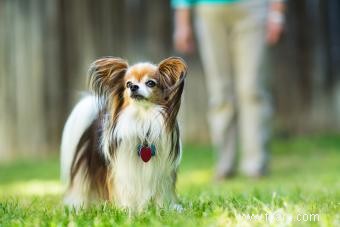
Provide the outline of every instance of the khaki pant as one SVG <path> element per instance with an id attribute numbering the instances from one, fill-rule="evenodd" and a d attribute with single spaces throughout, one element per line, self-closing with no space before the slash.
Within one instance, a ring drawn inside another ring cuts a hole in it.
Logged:
<path id="1" fill-rule="evenodd" d="M 238 134 L 242 151 L 240 167 L 244 174 L 251 176 L 256 176 L 262 174 L 265 168 L 266 160 L 266 146 L 269 136 L 267 124 L 271 111 L 269 97 L 264 88 L 265 74 L 262 67 L 266 49 L 265 38 L 265 26 L 268 3 L 264 0 L 245 0 L 239 3 L 220 5 L 200 5 L 195 8 L 196 30 L 200 52 L 205 72 L 209 99 L 209 121 L 212 139 L 218 153 L 217 177 L 222 177 L 232 173 L 234 169 Z"/>

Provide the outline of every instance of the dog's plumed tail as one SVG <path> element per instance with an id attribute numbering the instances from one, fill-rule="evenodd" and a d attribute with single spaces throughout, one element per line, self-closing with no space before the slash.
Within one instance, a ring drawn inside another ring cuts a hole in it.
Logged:
<path id="1" fill-rule="evenodd" d="M 98 116 L 99 108 L 96 103 L 97 103 L 95 97 L 91 96 L 87 96 L 80 101 L 75 107 L 69 117 L 66 123 L 63 131 L 61 149 L 61 180 L 69 186 L 70 180 L 70 175 L 72 163 L 80 140 L 85 131 L 90 127 L 93 122 Z"/>

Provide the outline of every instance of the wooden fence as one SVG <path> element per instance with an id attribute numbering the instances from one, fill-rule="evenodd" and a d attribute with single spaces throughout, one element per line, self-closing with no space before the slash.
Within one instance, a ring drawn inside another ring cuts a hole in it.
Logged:
<path id="1" fill-rule="evenodd" d="M 96 58 L 109 55 L 120 56 L 135 62 L 142 60 L 157 62 L 163 58 L 175 54 L 172 49 L 172 13 L 168 1 L 162 0 L 0 0 L 0 161 L 19 156 L 44 155 L 58 150 L 62 128 L 68 113 L 85 88 L 85 78 L 88 65 Z M 273 62 L 272 89 L 276 112 L 274 125 L 278 132 L 316 132 L 340 129 L 340 85 L 338 81 L 340 74 L 339 0 L 289 0 L 288 4 L 287 27 L 285 36 L 280 45 L 271 50 Z M 202 70 L 197 56 L 185 57 L 190 67 L 182 115 L 186 141 L 197 141 L 208 142 L 208 133 L 205 115 L 207 101 Z"/>

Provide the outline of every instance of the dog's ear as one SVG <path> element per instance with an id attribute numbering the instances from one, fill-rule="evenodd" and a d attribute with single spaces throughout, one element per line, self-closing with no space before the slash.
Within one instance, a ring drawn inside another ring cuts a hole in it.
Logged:
<path id="1" fill-rule="evenodd" d="M 184 88 L 184 80 L 186 76 L 187 66 L 183 59 L 178 57 L 169 57 L 159 63 L 158 67 L 159 75 L 159 81 L 160 85 L 163 89 L 164 93 L 164 98 L 165 108 L 167 115 L 166 119 L 166 123 L 168 130 L 172 130 L 176 123 L 176 119 L 180 106 L 182 93 Z"/>
<path id="2" fill-rule="evenodd" d="M 184 79 L 185 75 L 186 75 L 187 67 L 185 62 L 182 58 L 178 57 L 170 57 L 166 59 L 165 59 L 159 63 L 158 68 L 160 75 L 160 79 L 163 86 L 169 88 L 175 85 L 183 79 Z"/>
<path id="3" fill-rule="evenodd" d="M 124 79 L 125 73 L 128 67 L 128 63 L 123 59 L 115 57 L 104 57 L 93 62 L 89 69 L 89 75 L 88 82 L 90 90 L 94 92 L 97 97 L 103 101 L 107 99 L 110 94 L 115 95 L 119 93 L 124 91 Z"/>

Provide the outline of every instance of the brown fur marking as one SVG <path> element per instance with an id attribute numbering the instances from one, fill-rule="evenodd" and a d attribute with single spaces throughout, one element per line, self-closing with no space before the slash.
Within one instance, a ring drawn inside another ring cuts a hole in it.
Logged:
<path id="1" fill-rule="evenodd" d="M 109 175 L 110 173 L 109 168 L 104 159 L 100 154 L 100 147 L 101 127 L 100 120 L 96 119 L 84 133 L 81 138 L 79 142 L 77 147 L 75 156 L 73 160 L 71 171 L 71 186 L 81 166 L 85 169 L 85 177 L 90 183 L 90 187 L 91 193 L 95 194 L 101 198 L 108 200 L 110 199 L 110 190 L 109 183 L 111 180 Z"/>
<path id="2" fill-rule="evenodd" d="M 141 81 L 143 77 L 147 75 L 150 76 L 155 75 L 156 71 L 154 67 L 147 65 L 143 66 L 145 67 L 131 67 L 126 75 L 126 81 L 127 81 L 132 78 L 134 78 L 138 81 Z"/>

